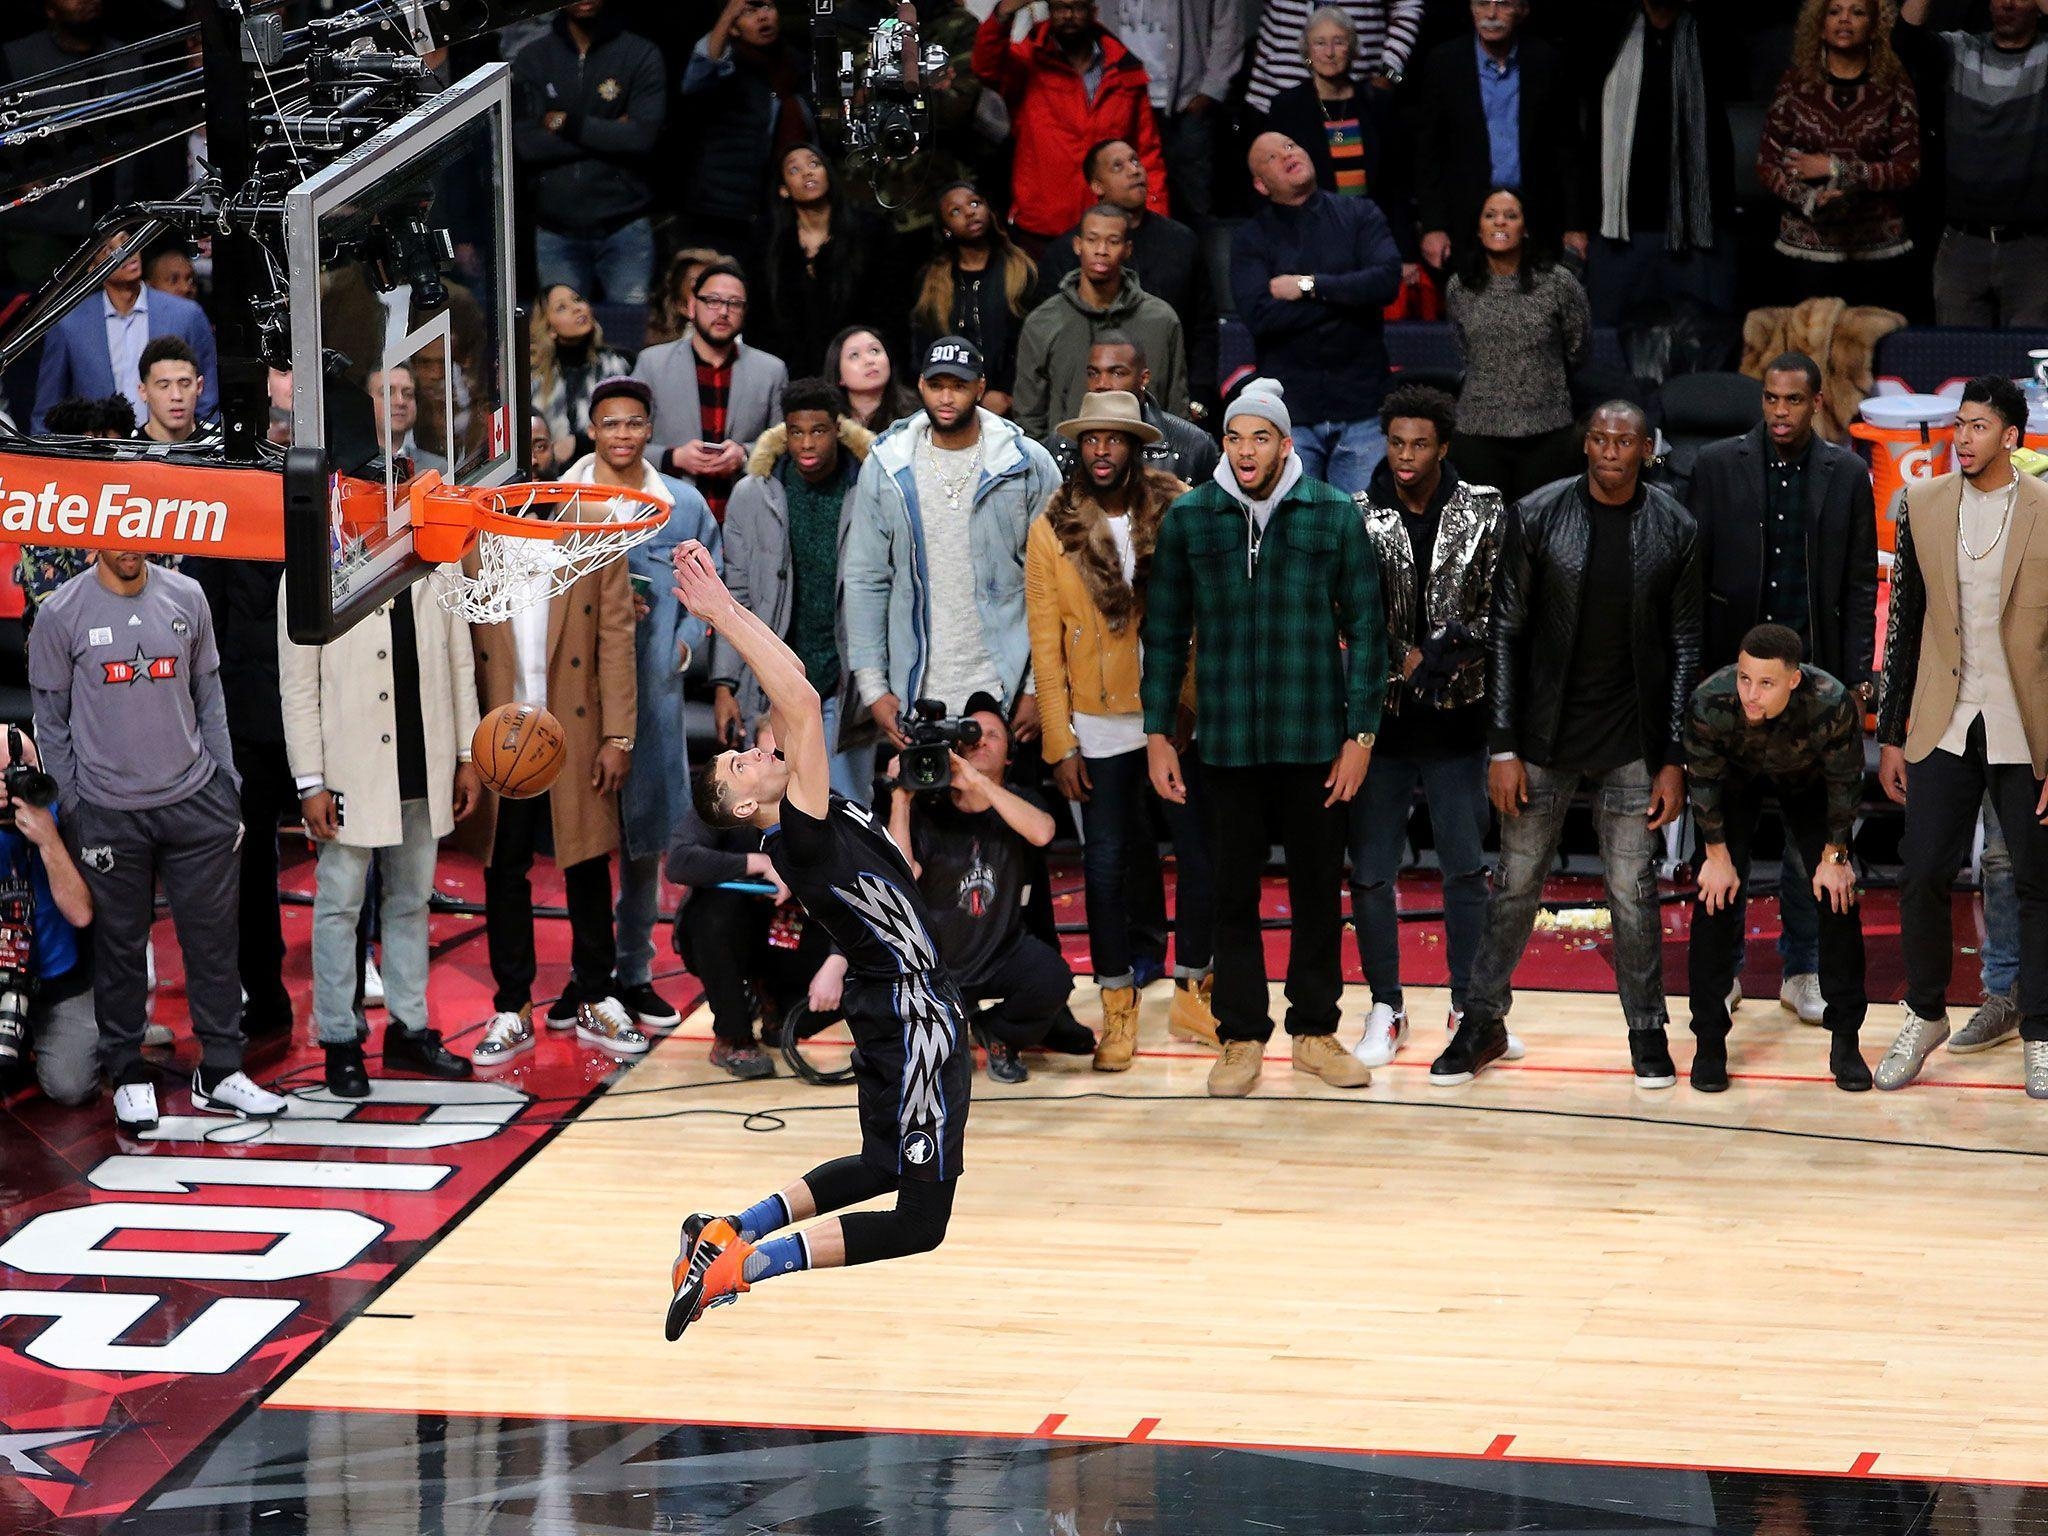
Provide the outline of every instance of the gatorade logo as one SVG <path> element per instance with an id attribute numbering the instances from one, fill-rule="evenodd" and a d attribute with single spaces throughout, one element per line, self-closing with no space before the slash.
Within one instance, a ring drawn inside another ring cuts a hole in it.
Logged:
<path id="1" fill-rule="evenodd" d="M 87 539 L 116 547 L 133 547 L 141 543 L 220 544 L 227 532 L 227 504 L 223 501 L 136 494 L 126 482 L 108 482 L 97 487 L 96 496 L 62 491 L 54 479 L 33 490 L 0 482 L 0 530 L 12 541 L 43 544 L 61 539 Z"/>
<path id="2" fill-rule="evenodd" d="M 1931 478 L 1939 472 L 1936 466 L 1936 450 L 1932 444 L 1916 444 L 1903 447 L 1893 446 L 1896 470 L 1903 479 L 1918 479 Z"/>

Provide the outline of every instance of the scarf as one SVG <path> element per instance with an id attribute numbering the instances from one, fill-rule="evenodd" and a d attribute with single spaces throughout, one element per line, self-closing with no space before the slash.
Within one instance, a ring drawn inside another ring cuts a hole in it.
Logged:
<path id="1" fill-rule="evenodd" d="M 1672 251 L 1712 248 L 1714 242 L 1708 157 L 1704 73 L 1695 14 L 1683 9 L 1674 24 L 1672 46 L 1672 112 L 1666 248 Z M 1629 240 L 1629 194 L 1637 113 L 1645 64 L 1647 19 L 1639 10 L 1603 87 L 1601 107 L 1602 135 L 1610 148 L 1603 165 L 1601 234 L 1608 239 Z"/>

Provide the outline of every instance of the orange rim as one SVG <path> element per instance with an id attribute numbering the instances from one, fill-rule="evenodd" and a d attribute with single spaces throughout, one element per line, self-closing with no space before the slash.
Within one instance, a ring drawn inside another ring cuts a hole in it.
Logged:
<path id="1" fill-rule="evenodd" d="M 452 486 L 431 469 L 412 482 L 408 491 L 416 554 L 422 559 L 437 564 L 451 564 L 463 559 L 481 533 L 557 541 L 583 533 L 639 533 L 657 528 L 669 518 L 671 508 L 652 494 L 634 489 L 553 482 L 521 482 L 485 487 Z M 641 516 L 597 521 L 565 520 L 505 508 L 509 500 L 527 509 L 559 505 L 602 493 L 603 499 L 637 502 L 647 509 Z"/>

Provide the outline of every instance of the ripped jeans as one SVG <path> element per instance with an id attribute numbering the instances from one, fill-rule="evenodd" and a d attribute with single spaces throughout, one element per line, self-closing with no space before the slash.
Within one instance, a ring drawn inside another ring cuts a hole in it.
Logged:
<path id="1" fill-rule="evenodd" d="M 1662 839 L 1647 826 L 1652 774 L 1638 759 L 1597 776 L 1525 763 L 1529 797 L 1519 816 L 1502 819 L 1500 852 L 1487 914 L 1486 934 L 1475 961 L 1467 1001 L 1468 1019 L 1483 1022 L 1505 1021 L 1512 1003 L 1512 975 L 1525 950 L 1541 906 L 1545 881 L 1555 862 L 1571 799 L 1583 778 L 1594 787 L 1594 815 L 1612 914 L 1613 960 L 1622 1008 L 1631 1031 L 1667 1027 L 1656 867 Z"/>

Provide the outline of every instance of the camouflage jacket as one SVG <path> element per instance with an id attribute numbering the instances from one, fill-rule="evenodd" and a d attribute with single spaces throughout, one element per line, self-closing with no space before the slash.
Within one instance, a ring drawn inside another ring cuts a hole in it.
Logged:
<path id="1" fill-rule="evenodd" d="M 1806 787 L 1824 779 L 1827 791 L 1827 836 L 1829 844 L 1848 845 L 1865 778 L 1861 705 L 1835 678 L 1811 665 L 1802 666 L 1803 680 L 1778 718 L 1753 725 L 1746 722 L 1737 690 L 1735 664 L 1709 676 L 1690 697 L 1684 725 L 1684 744 L 1697 835 L 1702 844 L 1726 842 L 1725 797 L 1731 790 L 1765 778 L 1782 788 Z"/>

